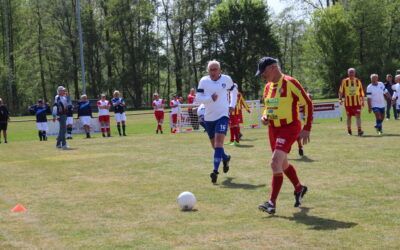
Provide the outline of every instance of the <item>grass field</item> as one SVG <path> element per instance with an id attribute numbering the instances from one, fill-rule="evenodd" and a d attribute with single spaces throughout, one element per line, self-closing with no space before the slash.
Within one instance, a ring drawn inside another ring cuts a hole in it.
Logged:
<path id="1" fill-rule="evenodd" d="M 374 131 L 372 115 L 364 113 L 364 129 L 366 134 L 363 138 L 345 135 L 345 124 L 336 120 L 316 120 L 313 127 L 311 143 L 305 147 L 306 158 L 299 158 L 296 146 L 288 158 L 297 167 L 299 178 L 310 188 L 300 209 L 293 207 L 293 189 L 286 177 L 278 201 L 277 213 L 274 217 L 258 211 L 257 206 L 268 198 L 270 187 L 271 171 L 268 166 L 271 155 L 266 138 L 266 128 L 244 130 L 244 138 L 241 147 L 226 146 L 226 151 L 232 155 L 231 172 L 219 175 L 218 185 L 212 185 L 208 176 L 212 167 L 212 150 L 204 133 L 154 135 L 155 124 L 151 115 L 128 116 L 128 137 L 101 138 L 98 134 L 92 139 L 83 139 L 83 135 L 78 135 L 69 143 L 73 150 L 65 151 L 55 149 L 54 137 L 46 142 L 38 142 L 34 122 L 13 122 L 9 124 L 9 144 L 0 143 L 0 249 L 30 248 L 35 249 L 288 249 L 400 249 L 400 168 L 398 159 L 400 128 L 400 121 L 384 121 L 384 136 L 377 136 Z M 193 192 L 198 200 L 195 212 L 181 212 L 175 201 L 179 193 L 187 190 Z M 29 211 L 23 213 L 13 213 L 9 210 L 17 203 L 23 204 Z"/>

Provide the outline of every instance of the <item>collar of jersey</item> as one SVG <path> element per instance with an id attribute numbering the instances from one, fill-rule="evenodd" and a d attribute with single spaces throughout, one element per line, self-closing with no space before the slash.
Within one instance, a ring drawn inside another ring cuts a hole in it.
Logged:
<path id="1" fill-rule="evenodd" d="M 220 74 L 217 80 L 212 80 L 210 76 L 210 80 L 214 81 L 215 82 L 219 80 L 222 76 L 222 74 Z"/>
<path id="2" fill-rule="evenodd" d="M 279 82 L 271 82 L 272 86 L 272 88 L 277 88 L 282 82 L 285 75 L 283 73 L 281 77 L 278 81 Z"/>

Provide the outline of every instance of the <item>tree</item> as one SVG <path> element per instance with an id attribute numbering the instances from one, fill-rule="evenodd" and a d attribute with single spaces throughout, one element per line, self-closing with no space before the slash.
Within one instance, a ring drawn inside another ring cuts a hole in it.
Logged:
<path id="1" fill-rule="evenodd" d="M 205 39 L 214 39 L 213 34 L 217 34 L 213 56 L 222 62 L 223 71 L 231 75 L 234 81 L 238 83 L 240 88 L 248 89 L 250 94 L 258 99 L 260 87 L 259 80 L 254 77 L 257 62 L 261 57 L 266 55 L 279 57 L 279 46 L 276 38 L 272 32 L 270 17 L 268 13 L 268 9 L 262 0 L 226 0 L 217 6 L 211 16 L 209 21 L 205 25 Z M 213 44 L 213 41 L 208 41 L 208 45 Z"/>
<path id="2" fill-rule="evenodd" d="M 329 8 L 317 11 L 313 14 L 312 23 L 308 30 L 306 38 L 303 43 L 305 51 L 304 57 L 305 63 L 308 67 L 308 77 L 307 82 L 317 82 L 322 80 L 324 83 L 322 94 L 329 97 L 336 96 L 339 86 L 340 81 L 347 68 L 354 66 L 356 46 L 355 33 L 342 5 L 336 5 Z"/>

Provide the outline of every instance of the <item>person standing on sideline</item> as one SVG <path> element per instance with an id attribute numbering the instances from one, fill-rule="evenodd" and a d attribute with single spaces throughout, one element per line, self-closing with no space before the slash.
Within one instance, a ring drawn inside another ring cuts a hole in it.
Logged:
<path id="1" fill-rule="evenodd" d="M 106 137 L 105 133 L 107 132 L 107 137 L 111 137 L 110 128 L 110 117 L 109 110 L 111 105 L 109 101 L 107 99 L 106 101 L 106 96 L 105 94 L 101 94 L 101 99 L 97 102 L 98 112 L 99 117 L 98 118 L 100 123 L 102 135 L 104 137 Z"/>
<path id="2" fill-rule="evenodd" d="M 395 104 L 392 104 L 392 98 L 388 98 L 390 99 L 387 99 L 386 112 L 386 120 L 389 120 L 390 118 L 390 109 L 393 108 L 394 119 L 397 120 L 398 118 L 398 116 Z M 389 96 L 393 96 L 394 90 L 393 88 L 394 84 L 393 77 L 391 74 L 387 74 L 386 77 L 385 87 L 388 92 Z"/>
<path id="3" fill-rule="evenodd" d="M 301 84 L 293 77 L 283 74 L 278 64 L 278 60 L 271 57 L 264 57 L 259 61 L 256 76 L 261 76 L 266 82 L 263 95 L 265 106 L 262 118 L 263 125 L 268 125 L 269 140 L 272 151 L 271 169 L 273 173 L 272 180 L 272 188 L 269 200 L 257 207 L 262 211 L 272 214 L 276 213 L 276 201 L 283 182 L 283 173 L 287 176 L 293 185 L 295 201 L 294 207 L 300 207 L 302 198 L 308 190 L 306 186 L 302 185 L 298 177 L 294 166 L 289 163 L 287 156 L 291 149 L 292 144 L 300 137 L 305 145 L 310 141 L 310 133 L 313 116 L 313 105 L 311 100 L 307 95 Z M 303 129 L 301 125 L 299 107 L 300 105 L 304 106 L 305 119 Z"/>
<path id="4" fill-rule="evenodd" d="M 208 70 L 208 75 L 201 78 L 198 87 L 195 102 L 204 104 L 205 108 L 205 114 L 204 118 L 208 135 L 213 149 L 214 149 L 214 168 L 210 175 L 212 184 L 217 182 L 219 165 L 223 161 L 223 172 L 226 173 L 229 171 L 229 162 L 231 158 L 229 155 L 225 154 L 223 146 L 228 127 L 229 119 L 229 112 L 235 108 L 237 96 L 236 94 L 232 94 L 235 86 L 230 76 L 221 73 L 220 63 L 216 60 L 208 61 L 207 72 Z"/>
<path id="5" fill-rule="evenodd" d="M 92 116 L 92 111 L 90 103 L 87 98 L 87 95 L 82 95 L 80 100 L 77 105 L 78 118 L 83 126 L 84 129 L 86 134 L 86 138 L 91 138 L 90 131 L 90 127 Z"/>
<path id="6" fill-rule="evenodd" d="M 348 68 L 348 77 L 342 80 L 341 85 L 339 91 L 339 101 L 341 105 L 343 102 L 343 98 L 345 99 L 344 102 L 347 118 L 347 130 L 349 135 L 352 135 L 351 125 L 352 121 L 352 116 L 355 116 L 358 130 L 358 136 L 362 136 L 364 132 L 362 131 L 361 124 L 361 118 L 360 116 L 361 110 L 364 104 L 364 92 L 361 81 L 355 77 L 357 71 L 353 68 Z"/>
<path id="7" fill-rule="evenodd" d="M 400 74 L 399 74 L 395 76 L 395 83 L 397 83 L 393 85 L 393 89 L 392 102 L 395 108 L 397 115 L 399 115 L 400 113 Z"/>
<path id="8" fill-rule="evenodd" d="M 376 119 L 376 123 L 375 127 L 378 134 L 380 135 L 383 133 L 382 128 L 382 124 L 384 119 L 385 109 L 386 104 L 385 101 L 385 96 L 387 100 L 388 99 L 390 98 L 388 91 L 383 83 L 378 81 L 379 79 L 377 74 L 371 74 L 370 78 L 372 82 L 368 85 L 367 90 L 367 95 L 368 111 L 370 114 L 372 110 L 373 111 L 375 115 Z"/>
<path id="9" fill-rule="evenodd" d="M 9 112 L 7 108 L 3 103 L 2 99 L 0 97 L 0 144 L 1 142 L 1 131 L 3 131 L 4 143 L 8 143 L 7 138 L 7 131 L 8 123 L 10 119 Z"/>
<path id="10" fill-rule="evenodd" d="M 56 120 L 57 115 L 58 116 L 59 124 L 59 134 L 58 132 L 56 147 L 59 148 L 65 149 L 69 149 L 69 147 L 66 142 L 66 135 L 67 125 L 66 127 L 67 113 L 68 105 L 70 105 L 69 100 L 69 99 L 66 95 L 66 90 L 63 86 L 59 86 L 57 89 L 57 94 L 55 98 L 52 115 L 53 115 L 53 122 L 57 121 Z"/>
<path id="11" fill-rule="evenodd" d="M 73 121 L 73 106 L 71 101 L 70 96 L 68 92 L 66 92 L 66 97 L 67 95 L 69 106 L 68 104 L 67 111 L 67 118 L 66 122 L 67 128 L 66 138 L 67 140 L 72 139 Z"/>
<path id="12" fill-rule="evenodd" d="M 38 131 L 39 140 L 42 141 L 47 141 L 47 134 L 46 134 L 48 130 L 47 117 L 47 112 L 51 112 L 50 108 L 48 104 L 44 103 L 42 99 L 39 99 L 37 103 L 38 104 L 33 105 L 29 107 L 29 111 L 36 116 L 36 123 Z"/>
<path id="13" fill-rule="evenodd" d="M 198 121 L 199 119 L 196 112 L 193 107 L 188 107 L 188 112 L 190 123 L 195 131 L 199 129 L 199 123 Z M 194 104 L 194 102 L 196 97 L 196 93 L 194 88 L 191 88 L 189 93 L 187 97 L 188 104 Z"/>
<path id="14" fill-rule="evenodd" d="M 117 123 L 117 127 L 119 135 L 120 136 L 126 136 L 126 119 L 125 110 L 126 106 L 125 101 L 120 95 L 120 92 L 117 90 L 115 90 L 113 94 L 112 104 L 114 108 L 115 118 L 115 119 Z M 121 132 L 121 123 L 122 125 L 122 135 Z"/>
<path id="15" fill-rule="evenodd" d="M 176 94 L 173 94 L 172 99 L 170 102 L 171 114 L 170 118 L 171 120 L 171 133 L 176 133 L 177 131 L 177 125 L 179 106 L 180 103 Z"/>
<path id="16" fill-rule="evenodd" d="M 157 122 L 157 125 L 156 134 L 160 133 L 163 134 L 162 123 L 163 125 L 164 117 L 164 106 L 165 104 L 163 99 L 159 98 L 159 97 L 158 93 L 154 93 L 153 96 L 154 99 L 152 103 L 152 106 L 154 110 L 154 114 Z"/>

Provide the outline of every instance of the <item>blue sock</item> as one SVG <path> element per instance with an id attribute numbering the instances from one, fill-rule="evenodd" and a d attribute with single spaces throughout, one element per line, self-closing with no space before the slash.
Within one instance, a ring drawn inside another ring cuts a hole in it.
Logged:
<path id="1" fill-rule="evenodd" d="M 379 121 L 380 120 L 376 119 L 376 126 L 374 127 L 379 128 Z"/>
<path id="2" fill-rule="evenodd" d="M 220 163 L 222 159 L 223 153 L 223 148 L 215 148 L 214 157 L 214 171 L 218 171 Z"/>
<path id="3" fill-rule="evenodd" d="M 224 149 L 225 148 L 221 148 L 222 152 L 222 159 L 225 160 L 228 158 L 228 155 L 225 154 Z"/>

